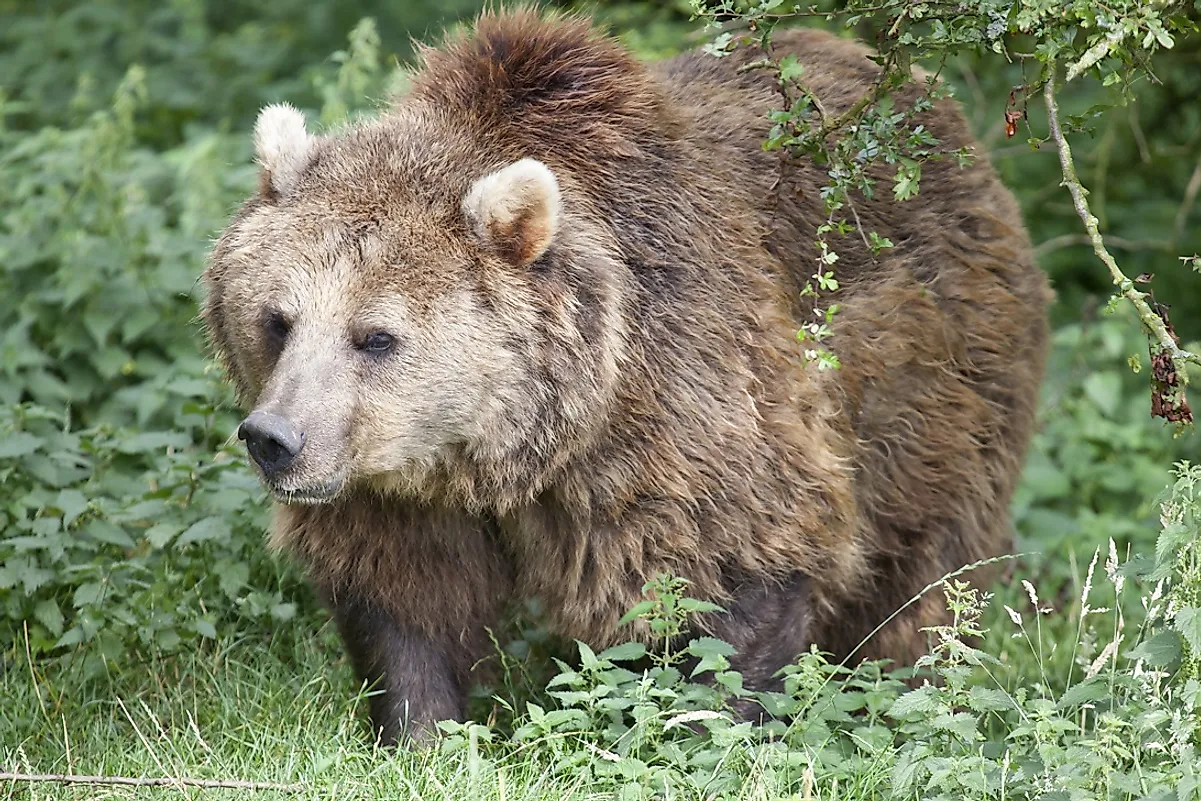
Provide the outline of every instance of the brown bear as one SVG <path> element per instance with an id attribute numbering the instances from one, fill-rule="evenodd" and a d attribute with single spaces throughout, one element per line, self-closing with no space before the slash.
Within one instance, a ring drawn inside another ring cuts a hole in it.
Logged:
<path id="1" fill-rule="evenodd" d="M 815 229 L 828 217 L 818 192 L 829 177 L 809 159 L 787 164 L 762 148 L 779 95 L 773 76 L 738 67 L 762 55 L 750 50 L 719 59 L 699 52 L 647 66 L 584 21 L 521 10 L 483 15 L 471 31 L 423 52 L 408 91 L 380 116 L 322 136 L 309 134 L 300 113 L 284 105 L 265 108 L 254 131 L 262 184 L 220 237 L 207 270 L 204 317 L 215 348 L 250 413 L 238 431 L 277 502 L 271 542 L 299 558 L 330 605 L 358 672 L 378 687 L 371 714 L 385 741 L 462 714 L 473 665 L 490 650 L 486 633 L 513 599 L 540 598 L 555 631 L 599 647 L 650 632 L 617 627 L 647 581 L 663 570 L 690 580 L 689 594 L 724 606 L 698 627 L 733 644 L 748 687 L 769 687 L 774 673 L 813 643 L 841 658 L 906 601 L 945 573 L 1010 547 L 1008 505 L 1031 432 L 1047 340 L 1048 284 L 1035 265 L 1015 200 L 982 157 L 966 169 L 949 160 L 927 164 L 917 199 L 855 198 L 860 224 L 896 243 L 875 257 L 856 235 L 837 240 L 839 288 L 822 299 L 841 306 L 829 344 L 843 366 L 824 371 L 806 360 L 795 334 L 814 312 L 801 290 L 816 266 Z M 843 111 L 869 90 L 878 73 L 863 47 L 811 29 L 777 34 L 778 55 L 796 53 L 828 114 Z M 932 596 L 908 609 L 855 655 L 910 661 L 926 644 L 919 628 L 940 619 L 941 602 Z M 948 149 L 972 144 L 968 128 L 954 103 L 940 101 L 917 118 Z M 911 85 L 895 94 L 904 108 L 923 90 Z"/>

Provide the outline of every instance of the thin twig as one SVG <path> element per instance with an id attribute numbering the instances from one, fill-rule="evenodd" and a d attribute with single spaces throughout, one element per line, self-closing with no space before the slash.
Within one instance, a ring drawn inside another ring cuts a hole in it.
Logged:
<path id="1" fill-rule="evenodd" d="M 1148 143 L 1140 123 L 1137 106 L 1131 105 L 1128 115 L 1128 121 L 1135 139 L 1139 152 L 1142 163 L 1146 164 L 1150 164 L 1152 159 Z"/>
<path id="2" fill-rule="evenodd" d="M 1172 250 L 1172 243 L 1166 240 L 1153 239 L 1139 240 L 1132 240 L 1110 235 L 1105 238 L 1106 244 L 1120 250 L 1131 251 L 1160 250 L 1167 251 Z M 1035 247 L 1034 252 L 1037 258 L 1050 252 L 1067 247 L 1079 245 L 1092 245 L 1092 240 L 1086 233 L 1059 235 L 1046 240 Z"/>
<path id="3" fill-rule="evenodd" d="M 33 774 L 10 772 L 0 772 L 0 781 L 31 783 L 47 783 L 96 785 L 196 787 L 210 789 L 232 789 L 256 791 L 275 791 L 287 793 L 299 793 L 308 788 L 298 784 L 283 784 L 238 780 L 213 780 L 178 777 L 141 777 L 103 776 L 60 774 Z"/>
<path id="4" fill-rule="evenodd" d="M 886 2 L 871 6 L 839 9 L 820 10 L 813 6 L 803 10 L 798 9 L 787 12 L 766 12 L 755 14 L 753 19 L 782 20 L 805 18 L 824 18 L 828 19 L 852 15 L 861 16 L 899 9 L 907 15 L 910 5 L 921 5 L 925 13 L 922 19 L 942 18 L 941 13 L 935 13 L 935 10 L 951 12 L 958 10 L 959 5 L 954 2 L 929 2 L 929 0 L 909 0 L 905 2 Z M 701 14 L 702 17 L 715 18 L 713 12 Z"/>
<path id="5" fill-rule="evenodd" d="M 1168 354 L 1182 379 L 1187 380 L 1186 363 L 1201 365 L 1201 356 L 1180 348 L 1161 317 L 1147 303 L 1145 294 L 1136 289 L 1134 284 L 1121 270 L 1107 249 L 1098 227 L 1097 219 L 1091 212 L 1085 197 L 1086 191 L 1077 176 L 1070 147 L 1060 128 L 1058 107 L 1054 90 L 1054 64 L 1044 88 L 1044 98 L 1050 124 L 1052 138 L 1057 146 L 1065 185 L 1071 194 L 1074 206 L 1086 229 L 1095 254 L 1108 269 L 1113 282 L 1120 294 L 1133 304 L 1145 328 L 1155 337 L 1158 347 Z"/>
<path id="6" fill-rule="evenodd" d="M 1183 237 L 1186 225 L 1199 191 L 1201 191 L 1201 156 L 1199 158 L 1186 189 L 1182 204 L 1177 213 L 1174 225 L 1174 242 L 1179 242 Z"/>
<path id="7" fill-rule="evenodd" d="M 829 119 L 826 113 L 822 111 L 823 122 L 816 135 L 818 141 L 824 143 L 827 137 L 852 123 L 858 122 L 861 115 L 869 106 L 881 98 L 887 91 L 886 87 L 889 71 L 895 63 L 895 57 L 890 55 L 883 69 L 870 90 L 857 100 L 851 107 L 832 119 Z M 805 90 L 808 95 L 816 100 L 816 96 L 811 92 Z M 818 106 L 820 112 L 822 107 Z"/>
<path id="8" fill-rule="evenodd" d="M 837 116 L 831 117 L 818 96 L 807 88 L 801 81 L 792 81 L 801 91 L 802 95 L 809 98 L 822 121 L 814 135 L 817 142 L 824 142 L 828 136 L 856 121 L 867 108 L 887 91 L 888 71 L 895 62 L 895 58 L 891 55 L 884 68 L 870 90 L 858 99 L 853 105 Z M 759 70 L 767 70 L 779 74 L 780 66 L 770 56 L 746 63 L 737 69 L 738 74 Z M 785 92 L 785 111 L 792 107 L 792 97 Z"/>

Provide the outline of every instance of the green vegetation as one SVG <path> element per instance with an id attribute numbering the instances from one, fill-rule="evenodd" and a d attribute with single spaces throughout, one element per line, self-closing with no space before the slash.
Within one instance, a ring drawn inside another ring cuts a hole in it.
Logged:
<path id="1" fill-rule="evenodd" d="M 1201 484 L 1201 468 L 1182 465 L 1161 510 L 1162 527 L 1153 557 L 1138 565 L 1095 552 L 1080 597 L 1067 613 L 1050 610 L 1028 584 L 1026 603 L 1004 609 L 1036 678 L 1023 681 L 1020 669 L 976 648 L 984 598 L 954 578 L 944 586 L 955 623 L 935 630 L 931 655 L 921 662 L 942 680 L 913 691 L 871 662 L 852 672 L 807 653 L 788 672 L 784 692 L 756 696 L 766 709 L 794 720 L 760 727 L 730 720 L 728 701 L 747 695 L 726 659 L 731 650 L 719 641 L 700 637 L 677 653 L 666 652 L 640 673 L 625 666 L 645 653 L 643 646 L 622 645 L 597 654 L 580 644 L 578 666 L 562 664 L 539 702 L 527 701 L 506 725 L 443 724 L 447 736 L 427 752 L 381 753 L 361 736 L 362 693 L 353 694 L 349 668 L 329 663 L 339 646 L 329 625 L 314 635 L 233 638 L 92 679 L 27 659 L 10 666 L 0 681 L 7 703 L 0 713 L 5 763 L 11 770 L 218 780 L 244 776 L 285 789 L 259 789 L 261 794 L 332 798 L 836 798 L 1196 798 L 1201 785 Z M 683 582 L 664 578 L 653 588 L 655 600 L 630 614 L 648 617 L 664 639 L 676 635 L 689 615 L 706 607 L 686 599 Z M 1128 622 L 1122 608 L 1138 577 L 1157 582 L 1154 589 L 1132 600 L 1146 604 L 1141 620 Z M 91 797 L 95 787 L 64 786 L 56 797 Z M 1118 597 L 1114 607 L 1094 607 L 1101 584 Z M 1050 663 L 1056 648 L 1073 652 L 1065 670 Z M 1075 634 L 1059 640 L 1055 634 L 1074 618 Z M 685 656 L 697 660 L 687 676 L 681 669 Z M 170 787 L 143 791 L 161 796 L 179 791 Z"/>
<path id="2" fill-rule="evenodd" d="M 248 132 L 260 103 L 290 99 L 329 125 L 368 109 L 402 81 L 409 33 L 421 38 L 475 9 L 475 3 L 113 2 L 32 4 L 0 1 L 0 771 L 236 779 L 301 785 L 301 797 L 884 799 L 889 798 L 1201 799 L 1201 472 L 1178 461 L 1201 462 L 1201 441 L 1149 417 L 1147 341 L 1129 304 L 1106 304 L 1113 289 L 1070 203 L 1038 93 L 1031 96 L 1022 138 L 1004 139 L 1011 88 L 1036 82 L 1043 64 L 1088 52 L 1115 17 L 1148 9 L 1173 47 L 1126 32 L 1127 49 L 1098 60 L 1095 73 L 1060 88 L 1061 111 L 1093 214 L 1127 277 L 1145 273 L 1187 347 L 1201 335 L 1201 281 L 1180 258 L 1201 251 L 1201 36 L 1188 30 L 1198 7 L 1172 3 L 1026 3 L 1038 26 L 1002 37 L 1012 60 L 927 26 L 948 4 L 885 2 L 882 14 L 812 20 L 870 38 L 894 10 L 911 9 L 917 48 L 936 53 L 1000 172 L 1020 196 L 1043 265 L 1057 282 L 1056 338 L 1038 433 L 1015 505 L 1020 551 L 991 600 L 956 583 L 936 588 L 958 613 L 956 627 L 933 633 L 929 669 L 944 682 L 912 692 L 878 664 L 849 673 L 811 654 L 797 661 L 784 695 L 763 699 L 770 709 L 797 715 L 792 726 L 732 724 L 722 705 L 742 691 L 720 642 L 693 642 L 706 683 L 690 682 L 673 656 L 641 674 L 627 670 L 632 646 L 552 664 L 545 653 L 576 653 L 545 641 L 535 618 L 504 644 L 505 684 L 479 696 L 474 725 L 450 726 L 440 747 L 420 755 L 379 753 L 366 738 L 359 693 L 328 621 L 294 568 L 265 552 L 266 502 L 231 435 L 239 417 L 199 338 L 195 285 L 211 238 L 255 181 Z M 657 57 L 706 41 L 688 3 L 625 3 L 596 8 L 643 55 Z M 4 798 L 89 798 L 103 795 L 245 797 L 246 790 L 75 787 L 0 780 Z M 687 587 L 667 582 L 644 613 L 668 631 L 680 625 Z M 1002 1 L 958 4 L 1001 26 L 1016 25 Z M 783 11 L 783 4 L 705 4 L 727 15 Z M 827 246 L 837 251 L 838 215 L 833 211 Z M 789 73 L 801 101 L 804 71 Z M 810 153 L 813 142 L 777 142 Z"/>

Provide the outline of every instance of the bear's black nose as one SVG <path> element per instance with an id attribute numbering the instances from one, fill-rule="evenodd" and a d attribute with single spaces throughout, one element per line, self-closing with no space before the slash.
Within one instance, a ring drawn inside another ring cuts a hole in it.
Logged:
<path id="1" fill-rule="evenodd" d="M 289 466 L 304 446 L 305 434 L 282 416 L 264 412 L 257 411 L 252 413 L 243 421 L 238 430 L 238 437 L 246 442 L 248 452 L 262 470 L 266 477 L 281 472 Z"/>

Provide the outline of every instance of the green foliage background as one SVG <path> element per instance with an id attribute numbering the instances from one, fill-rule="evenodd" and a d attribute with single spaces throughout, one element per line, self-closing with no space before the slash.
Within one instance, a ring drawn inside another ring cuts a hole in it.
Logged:
<path id="1" fill-rule="evenodd" d="M 25 655 L 80 664 L 88 673 L 226 636 L 251 638 L 306 628 L 320 613 L 294 569 L 264 553 L 265 502 L 231 437 L 239 416 L 206 355 L 195 319 L 198 277 L 211 239 L 254 183 L 249 131 L 260 105 L 288 99 L 329 125 L 382 100 L 411 51 L 408 35 L 424 38 L 478 10 L 474 1 L 250 3 L 216 0 L 57 2 L 0 1 L 0 663 Z M 1053 155 L 1003 137 L 1003 115 L 1011 86 L 1023 81 L 1021 69 L 987 53 L 946 67 L 993 162 L 1020 197 L 1042 260 L 1059 293 L 1055 342 L 1039 433 L 1015 507 L 1021 550 L 1034 552 L 1020 569 L 1047 592 L 1073 598 L 1092 549 L 1110 537 L 1132 555 L 1153 549 L 1153 501 L 1167 481 L 1173 459 L 1201 457 L 1198 438 L 1176 439 L 1148 414 L 1146 381 L 1126 361 L 1147 351 L 1131 316 L 1104 314 L 1108 280 L 1084 244 Z M 1156 273 L 1152 286 L 1187 341 L 1201 337 L 1201 293 L 1175 256 L 1201 250 L 1201 206 L 1185 202 L 1201 145 L 1201 39 L 1194 37 L 1157 57 L 1154 82 L 1138 87 L 1139 103 L 1096 115 L 1096 136 L 1077 135 L 1074 142 L 1094 206 L 1128 274 Z M 685 2 L 605 3 L 589 7 L 643 56 L 655 59 L 701 43 Z M 1088 116 L 1108 90 L 1064 95 L 1065 110 Z M 1045 127 L 1032 107 L 1030 125 Z"/>

